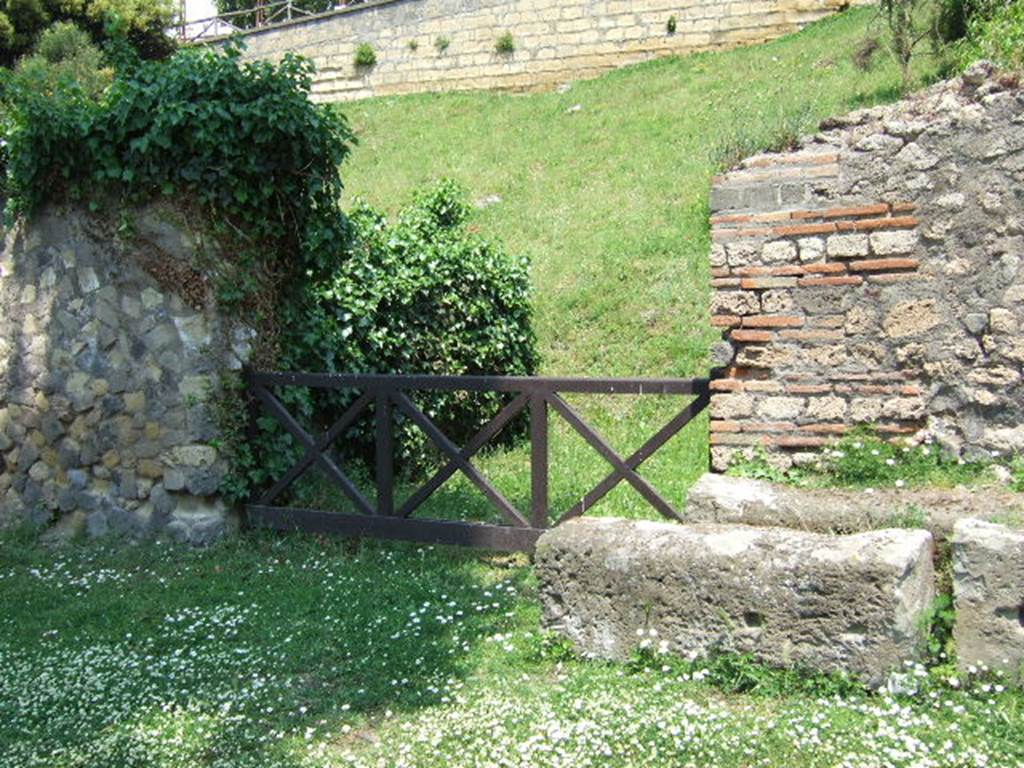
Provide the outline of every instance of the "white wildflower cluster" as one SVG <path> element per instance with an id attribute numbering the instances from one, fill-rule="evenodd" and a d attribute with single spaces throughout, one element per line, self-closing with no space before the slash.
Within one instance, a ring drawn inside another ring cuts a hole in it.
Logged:
<path id="1" fill-rule="evenodd" d="M 118 566 L 116 556 L 61 554 L 48 563 L 0 568 L 0 600 L 12 607 L 0 621 L 0 767 L 5 768 L 149 768 L 571 768 L 644 766 L 686 768 L 1024 768 L 1024 707 L 1021 694 L 982 667 L 961 675 L 908 665 L 881 692 L 732 694 L 710 659 L 676 657 L 668 627 L 638 629 L 637 642 L 648 664 L 626 664 L 544 655 L 536 604 L 526 566 L 491 563 L 423 548 L 370 548 L 353 556 L 276 543 L 260 556 L 250 553 L 224 564 L 213 554 L 157 551 L 146 566 Z"/>

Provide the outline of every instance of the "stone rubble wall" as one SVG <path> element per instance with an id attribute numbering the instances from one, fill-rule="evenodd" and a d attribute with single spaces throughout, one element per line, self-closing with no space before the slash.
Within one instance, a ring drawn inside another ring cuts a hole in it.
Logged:
<path id="1" fill-rule="evenodd" d="M 626 658 L 646 639 L 654 646 L 685 657 L 719 652 L 751 654 L 764 663 L 780 666 L 798 666 L 824 672 L 849 672 L 877 687 L 905 662 L 922 659 L 922 617 L 934 600 L 933 540 L 924 530 L 886 530 L 843 536 L 737 525 L 684 525 L 603 518 L 580 518 L 552 529 L 539 538 L 535 561 L 546 625 L 566 635 L 580 652 L 602 658 Z"/>
<path id="2" fill-rule="evenodd" d="M 245 328 L 233 328 L 217 316 L 202 277 L 191 268 L 198 242 L 173 211 L 154 207 L 133 214 L 137 237 L 123 244 L 101 222 L 80 210 L 50 208 L 7 233 L 0 256 L 0 526 L 27 522 L 51 526 L 60 535 L 121 533 L 139 537 L 164 530 L 193 543 L 203 543 L 223 534 L 230 524 L 229 512 L 216 495 L 225 468 L 213 444 L 217 434 L 207 399 L 219 371 L 242 366 L 250 340 Z"/>
<path id="3" fill-rule="evenodd" d="M 759 0 L 723 3 L 695 0 L 682 4 L 660 0 L 647 0 L 641 4 L 612 0 L 380 0 L 243 34 L 249 58 L 277 60 L 290 51 L 310 58 L 318 68 L 312 93 L 319 101 L 344 101 L 373 96 L 415 92 L 476 89 L 535 89 L 595 76 L 610 69 L 660 56 L 763 42 L 787 34 L 850 4 L 844 0 Z M 372 67 L 360 68 L 354 64 L 356 50 L 361 43 L 372 45 L 378 62 Z M 516 50 L 509 55 L 496 52 L 496 40 L 506 32 L 512 35 Z M 666 31 L 671 16 L 677 17 L 676 33 Z M 435 46 L 440 37 L 450 41 L 443 53 Z"/>
<path id="4" fill-rule="evenodd" d="M 913 436 L 926 431 L 964 456 L 1024 450 L 1024 338 L 1024 103 L 1024 91 L 1002 82 L 983 64 L 959 79 L 940 84 L 897 105 L 859 111 L 823 125 L 824 130 L 791 152 L 755 156 L 715 180 L 712 192 L 712 321 L 727 339 L 715 352 L 721 367 L 712 380 L 711 433 L 713 469 L 724 470 L 738 453 L 763 445 L 785 467 L 860 424 L 872 424 L 884 436 Z"/>

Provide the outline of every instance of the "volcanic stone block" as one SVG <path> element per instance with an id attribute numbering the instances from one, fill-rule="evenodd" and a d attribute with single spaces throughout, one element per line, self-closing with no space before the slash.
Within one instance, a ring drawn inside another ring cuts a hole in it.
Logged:
<path id="1" fill-rule="evenodd" d="M 955 524 L 953 540 L 954 575 L 954 592 L 956 619 L 954 634 L 960 666 L 965 670 L 972 665 L 984 664 L 991 669 L 1000 669 L 1020 679 L 1024 662 L 1024 531 L 976 519 L 964 519 Z"/>
<path id="2" fill-rule="evenodd" d="M 871 494 L 861 490 L 800 488 L 747 478 L 707 473 L 690 488 L 685 511 L 687 522 L 774 526 L 825 533 L 852 533 L 891 527 L 908 527 L 908 521 L 915 521 L 914 527 L 928 530 L 939 541 L 950 540 L 956 521 L 965 518 L 985 518 L 1000 511 L 1012 514 L 1024 514 L 1024 497 L 997 489 L 930 488 L 912 489 L 876 489 Z"/>
<path id="3" fill-rule="evenodd" d="M 905 661 L 918 659 L 922 649 L 920 619 L 934 598 L 931 534 L 922 530 L 883 530 L 843 537 L 771 528 L 719 525 L 693 526 L 606 518 L 573 520 L 543 535 L 537 545 L 536 560 L 546 625 L 568 636 L 581 652 L 601 658 L 625 658 L 637 647 L 639 630 L 654 630 L 670 652 L 683 655 L 719 652 L 750 653 L 763 662 L 783 666 L 796 665 L 824 672 L 847 671 L 876 686 Z"/>

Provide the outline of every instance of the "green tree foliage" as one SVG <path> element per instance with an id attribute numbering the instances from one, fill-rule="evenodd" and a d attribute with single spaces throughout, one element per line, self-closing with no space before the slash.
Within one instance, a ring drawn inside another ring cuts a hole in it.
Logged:
<path id="1" fill-rule="evenodd" d="M 107 21 L 114 15 L 120 20 L 131 43 L 147 58 L 166 56 L 174 45 L 164 31 L 172 21 L 174 8 L 173 0 L 0 0 L 0 64 L 9 66 L 18 58 L 31 50 L 44 30 L 55 22 L 72 22 L 89 32 L 95 42 L 105 40 Z"/>
<path id="2" fill-rule="evenodd" d="M 219 14 L 251 11 L 251 13 L 241 13 L 230 17 L 231 24 L 241 28 L 250 28 L 266 22 L 273 16 L 273 21 L 283 21 L 288 18 L 284 4 L 285 0 L 216 0 L 216 6 Z M 336 5 L 335 0 L 292 0 L 291 4 L 292 8 L 315 13 L 319 13 L 333 9 Z"/>
<path id="3" fill-rule="evenodd" d="M 978 0 L 965 21 L 966 35 L 957 48 L 959 62 L 965 66 L 978 59 L 989 59 L 1003 67 L 1019 71 L 1024 69 L 1024 3 L 1019 0 Z"/>
<path id="4" fill-rule="evenodd" d="M 103 53 L 93 42 L 88 33 L 70 22 L 58 22 L 42 32 L 34 53 L 19 59 L 12 79 L 19 82 L 14 89 L 31 89 L 50 93 L 61 87 L 62 83 L 75 83 L 88 97 L 97 97 L 112 81 L 113 72 L 105 63 Z"/>

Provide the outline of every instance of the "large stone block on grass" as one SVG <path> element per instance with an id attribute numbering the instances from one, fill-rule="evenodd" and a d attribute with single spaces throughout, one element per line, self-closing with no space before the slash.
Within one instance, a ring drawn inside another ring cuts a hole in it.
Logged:
<path id="1" fill-rule="evenodd" d="M 953 541 L 954 593 L 956 620 L 954 634 L 960 666 L 965 671 L 971 666 L 983 665 L 1009 673 L 1020 680 L 1024 663 L 1024 530 L 975 519 L 964 519 L 956 524 Z"/>
<path id="2" fill-rule="evenodd" d="M 581 652 L 601 658 L 624 658 L 637 648 L 639 631 L 653 629 L 671 652 L 684 655 L 720 652 L 750 653 L 767 664 L 805 667 L 824 672 L 847 671 L 876 686 L 905 661 L 918 659 L 921 652 L 921 618 L 933 601 L 932 535 L 922 530 L 884 530 L 846 536 L 734 525 L 684 525 L 607 519 L 577 519 L 545 533 L 537 543 L 536 562 L 546 624 L 569 637 Z"/>

